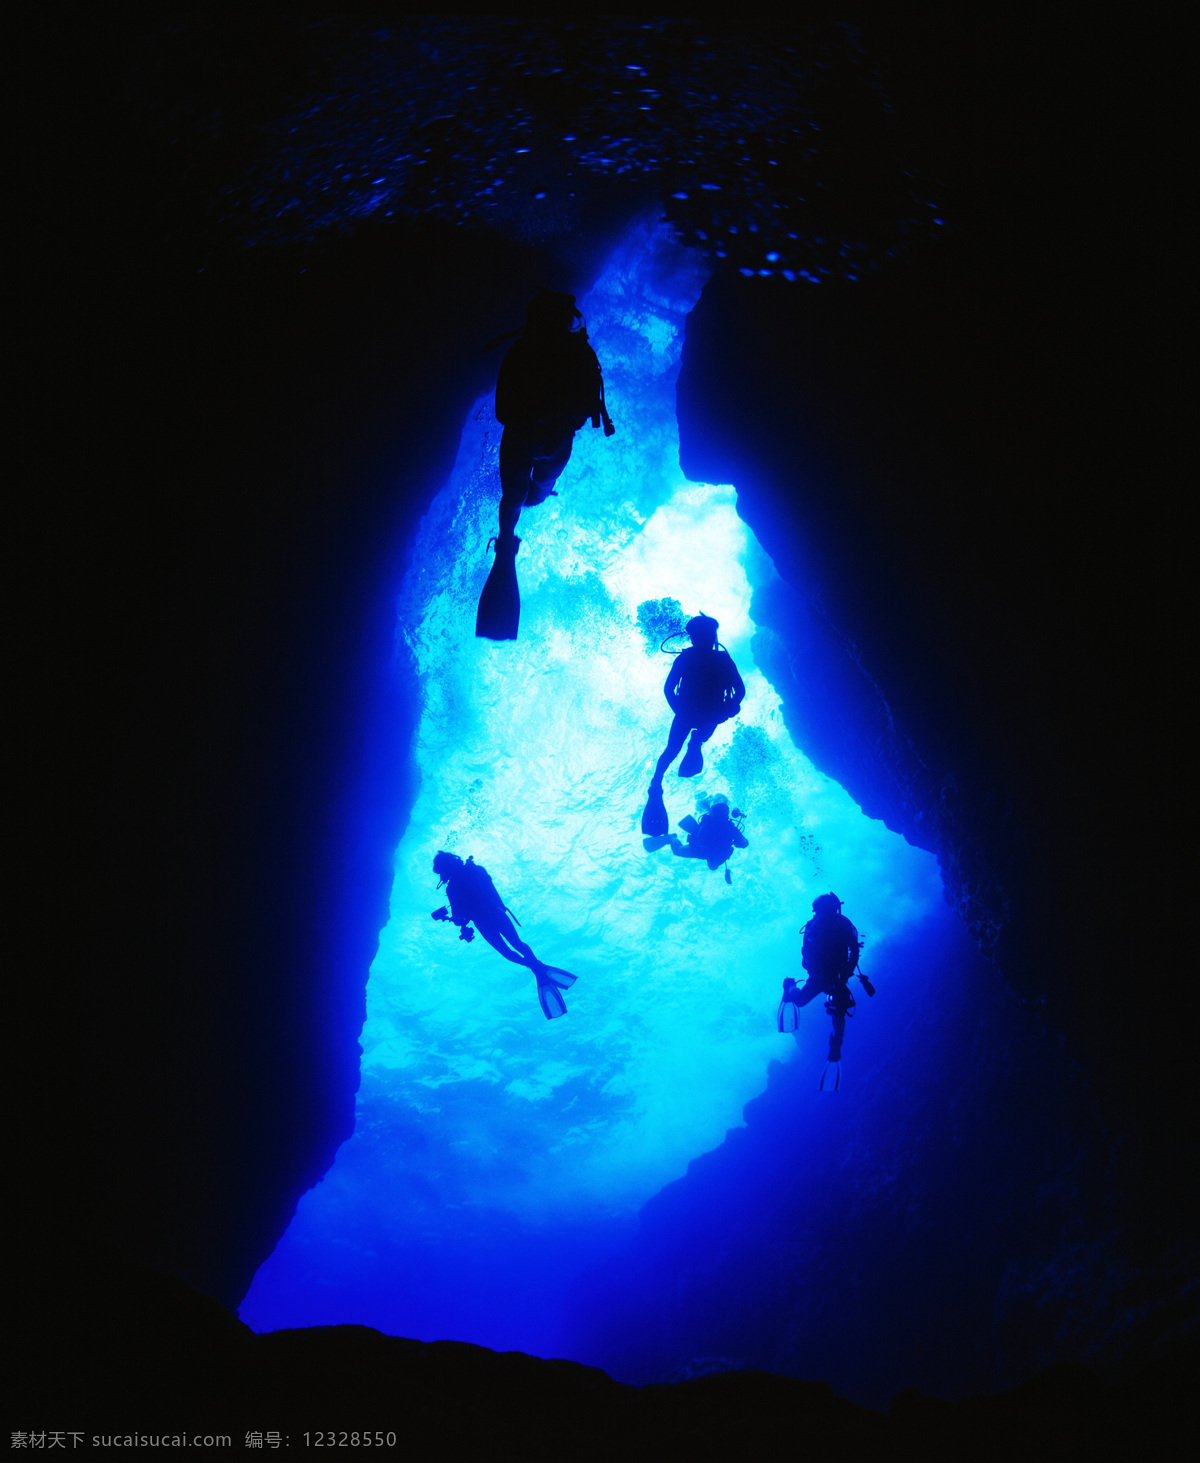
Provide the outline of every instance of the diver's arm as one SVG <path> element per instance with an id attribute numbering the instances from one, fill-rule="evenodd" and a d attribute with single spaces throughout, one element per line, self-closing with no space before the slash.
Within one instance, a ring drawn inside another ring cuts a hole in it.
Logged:
<path id="1" fill-rule="evenodd" d="M 537 416 L 537 397 L 536 355 L 531 359 L 529 340 L 522 336 L 509 348 L 500 363 L 494 401 L 494 412 L 501 425 L 517 428 L 528 427 Z"/>
<path id="2" fill-rule="evenodd" d="M 509 365 L 509 353 L 506 353 L 500 364 L 494 400 L 494 413 L 498 422 L 502 425 L 507 424 L 511 416 L 512 395 L 511 384 L 512 369 Z"/>
<path id="3" fill-rule="evenodd" d="M 470 917 L 452 915 L 445 905 L 432 912 L 431 916 L 434 920 L 453 923 L 460 931 L 460 939 L 470 942 L 474 937 L 475 932 L 471 927 L 471 921 Z"/>
<path id="4" fill-rule="evenodd" d="M 500 917 L 507 917 L 510 913 L 503 897 L 499 893 L 491 877 L 483 866 L 477 864 L 473 866 L 478 879 L 478 887 L 476 893 L 476 902 L 478 907 Z"/>
<path id="5" fill-rule="evenodd" d="M 678 713 L 678 694 L 683 678 L 682 671 L 679 666 L 679 656 L 673 663 L 664 686 L 664 695 L 673 712 Z"/>
<path id="6" fill-rule="evenodd" d="M 745 684 L 728 652 L 725 653 L 732 679 L 731 689 L 733 702 L 739 707 L 744 699 L 746 692 Z"/>
<path id="7" fill-rule="evenodd" d="M 585 345 L 586 357 L 587 388 L 592 400 L 592 406 L 589 414 L 593 429 L 600 427 L 603 400 L 602 370 L 598 358 L 590 345 Z M 603 414 L 607 419 L 607 411 Z"/>
<path id="8" fill-rule="evenodd" d="M 465 902 L 463 895 L 463 891 L 459 888 L 457 899 L 454 891 L 448 885 L 446 891 L 450 907 L 449 918 L 451 922 L 460 927 L 470 923 L 472 916 L 464 911 L 463 906 Z"/>
<path id="9" fill-rule="evenodd" d="M 732 836 L 735 847 L 744 848 L 748 847 L 748 839 L 736 828 L 732 830 Z"/>
<path id="10" fill-rule="evenodd" d="M 856 928 L 851 925 L 851 938 L 850 942 L 851 962 L 851 972 L 856 974 L 868 996 L 875 996 L 876 988 L 866 975 L 857 968 L 859 959 L 864 942 L 860 939 Z"/>

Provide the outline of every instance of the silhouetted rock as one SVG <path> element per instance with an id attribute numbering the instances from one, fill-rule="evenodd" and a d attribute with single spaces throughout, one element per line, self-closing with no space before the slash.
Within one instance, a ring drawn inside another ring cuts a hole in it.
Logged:
<path id="1" fill-rule="evenodd" d="M 1195 1345 L 1119 1389 L 1106 1389 L 1083 1367 L 1057 1367 L 1008 1392 L 945 1403 L 912 1389 L 896 1395 L 887 1414 L 848 1403 L 827 1385 L 753 1371 L 720 1372 L 669 1385 L 623 1387 L 595 1368 L 451 1342 L 420 1343 L 354 1325 L 252 1335 L 217 1304 L 174 1279 L 141 1267 L 74 1233 L 29 1236 L 9 1321 L 14 1363 L 9 1379 L 11 1427 L 18 1432 L 78 1431 L 90 1437 L 193 1433 L 225 1435 L 240 1449 L 249 1433 L 275 1434 L 293 1450 L 318 1431 L 393 1434 L 395 1452 L 427 1459 L 559 1460 L 655 1457 L 664 1460 L 788 1459 L 817 1450 L 851 1460 L 947 1459 L 1183 1457 L 1172 1449 L 1193 1413 Z"/>
<path id="2" fill-rule="evenodd" d="M 101 17 L 65 31 L 55 19 L 25 47 L 32 187 L 21 224 L 29 317 L 19 356 L 27 462 L 13 489 L 27 532 L 15 639 L 25 659 L 14 779 L 27 795 L 17 829 L 21 954 L 13 980 L 30 1013 L 10 1052 L 13 1202 L 37 1224 L 70 1222 L 233 1306 L 352 1127 L 365 986 L 411 796 L 412 701 L 392 678 L 392 599 L 413 529 L 451 464 L 465 412 L 494 381 L 480 344 L 511 325 L 537 284 L 582 292 L 616 232 L 654 190 L 604 166 L 548 230 L 457 229 L 444 211 L 357 223 L 358 180 L 344 186 L 321 246 L 270 209 L 275 250 L 213 245 L 255 158 L 283 156 L 269 127 L 322 79 L 318 131 L 337 104 L 317 29 L 291 23 L 281 52 L 267 27 L 229 49 L 217 20 L 192 52 L 193 23 L 154 32 L 181 65 L 160 67 L 136 26 Z M 1168 353 L 1138 325 L 1176 314 L 1148 290 L 1169 275 L 1140 213 L 1144 160 L 1122 76 L 1138 76 L 1136 26 L 1122 28 L 1118 65 L 1102 22 L 1037 33 L 982 13 L 952 26 L 895 23 L 881 35 L 897 115 L 946 189 L 949 246 L 923 229 L 903 269 L 837 285 L 718 274 L 691 318 L 679 392 L 685 470 L 737 483 L 739 506 L 785 578 L 756 608 L 756 657 L 778 683 L 798 742 L 867 809 L 939 855 L 953 901 L 1040 1027 L 1045 1068 L 1076 1062 L 1090 1103 L 1041 1105 L 1038 1070 L 964 1176 L 968 1210 L 1017 1212 L 1010 1160 L 1027 1180 L 1048 1164 L 1028 1248 L 1011 1274 L 998 1254 L 970 1297 L 979 1332 L 938 1341 L 948 1364 L 974 1358 L 995 1324 L 1008 1377 L 1078 1352 L 1103 1352 L 1122 1375 L 1195 1324 L 1195 981 L 1166 973 L 1174 921 L 1187 904 L 1181 692 L 1187 687 L 1177 473 L 1161 467 L 1158 395 Z M 165 1408 L 184 1373 L 218 1380 L 240 1349 L 271 1355 L 217 1308 L 178 1314 L 163 1275 L 154 1300 L 76 1305 L 108 1262 L 78 1258 L 33 1265 L 64 1326 L 25 1333 L 30 1388 L 62 1366 L 77 1397 L 112 1398 L 144 1366 Z M 894 1243 L 924 1245 L 920 1302 L 933 1317 L 952 1313 L 963 1292 L 930 1264 L 944 1149 L 924 1140 L 917 1078 L 880 1098 L 911 1107 L 901 1133 L 913 1199 Z M 958 993 L 988 1083 L 996 1076 L 982 975 Z M 525 78 L 549 116 L 574 105 L 567 79 Z M 154 125 L 127 103 L 140 84 L 160 89 Z M 755 141 L 752 167 L 726 149 L 724 178 L 771 168 Z M 590 88 L 625 62 L 623 21 Z M 670 1399 L 759 1385 L 700 1378 Z M 358 120 L 385 83 L 371 70 Z M 839 139 L 861 129 L 836 106 Z M 333 166 L 316 147 L 310 183 Z M 638 110 L 624 90 L 608 116 Z"/>

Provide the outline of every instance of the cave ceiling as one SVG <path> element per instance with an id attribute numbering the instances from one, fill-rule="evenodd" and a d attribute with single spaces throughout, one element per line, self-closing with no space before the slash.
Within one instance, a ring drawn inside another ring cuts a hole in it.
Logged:
<path id="1" fill-rule="evenodd" d="M 220 250 L 288 244 L 316 245 L 373 223 L 431 218 L 555 247 L 580 228 L 598 195 L 656 197 L 684 241 L 743 271 L 809 281 L 858 278 L 904 257 L 911 244 L 944 228 L 938 180 L 888 96 L 886 56 L 874 54 L 853 26 L 712 23 L 680 18 L 585 17 L 576 22 L 497 16 L 296 19 L 282 16 L 190 17 L 160 22 L 131 41 L 119 90 L 128 118 L 153 168 L 162 169 L 161 222 L 167 234 L 192 232 L 202 217 L 207 247 Z"/>

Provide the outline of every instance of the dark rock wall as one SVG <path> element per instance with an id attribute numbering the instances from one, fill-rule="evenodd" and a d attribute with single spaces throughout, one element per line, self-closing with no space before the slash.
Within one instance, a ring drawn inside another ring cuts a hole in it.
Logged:
<path id="1" fill-rule="evenodd" d="M 288 1222 L 298 1196 L 321 1176 L 352 1127 L 366 974 L 386 912 L 393 854 L 407 818 L 413 690 L 394 654 L 394 593 L 406 570 L 406 540 L 452 464 L 466 411 L 495 378 L 481 343 L 518 322 L 537 282 L 582 289 L 627 205 L 595 214 L 567 259 L 436 224 L 358 235 L 313 261 L 298 253 L 197 259 L 183 241 L 162 238 L 137 189 L 158 178 L 114 177 L 114 156 L 141 157 L 100 106 L 83 147 L 83 181 L 31 269 L 39 287 L 29 350 L 37 388 L 21 510 L 29 526 L 23 597 L 29 691 L 24 699 L 22 874 L 30 876 L 22 976 L 36 1035 L 17 1052 L 15 1125 L 28 1205 L 74 1221 L 235 1305 Z"/>
<path id="2" fill-rule="evenodd" d="M 500 1460 L 608 1459 L 617 1456 L 723 1460 L 750 1450 L 756 1459 L 793 1459 L 799 1439 L 849 1459 L 1059 1458 L 1074 1451 L 1096 1460 L 1187 1457 L 1179 1442 L 1189 1436 L 1196 1369 L 1196 1346 L 1116 1387 L 1105 1387 L 1083 1367 L 1061 1366 L 1005 1393 L 945 1403 L 913 1388 L 895 1397 L 886 1415 L 848 1402 L 825 1384 L 755 1372 L 702 1377 L 676 1386 L 625 1388 L 594 1368 L 446 1341 L 424 1344 L 357 1326 L 319 1327 L 255 1336 L 212 1300 L 72 1232 L 49 1227 L 20 1237 L 22 1261 L 6 1279 L 7 1321 L 14 1354 L 7 1372 L 13 1447 L 125 1447 L 221 1445 L 294 1449 L 318 1444 L 386 1448 L 449 1463 L 485 1455 Z"/>
<path id="3" fill-rule="evenodd" d="M 15 1049 L 12 1169 L 28 1212 L 67 1220 L 234 1303 L 351 1126 L 364 981 L 388 893 L 390 853 L 403 827 L 411 708 L 392 666 L 391 590 L 403 572 L 405 538 L 452 459 L 463 414 L 494 369 L 477 345 L 515 322 L 533 282 L 584 288 L 611 232 L 640 197 L 607 183 L 557 255 L 435 223 L 380 226 L 306 250 L 210 258 L 157 207 L 164 171 L 108 103 L 115 55 L 41 35 L 26 57 L 36 83 L 23 268 L 17 514 L 27 528 L 15 620 L 21 666 L 19 984 L 31 1016 Z M 1175 1253 L 1193 1218 L 1194 1117 L 1179 1095 L 1195 1028 L 1190 982 L 1168 975 L 1182 893 L 1181 761 L 1174 761 L 1179 602 L 1172 599 L 1173 480 L 1156 468 L 1151 301 L 1139 270 L 1137 215 L 1125 213 L 1125 270 L 1114 280 L 1105 197 L 1134 176 L 1094 43 L 1026 52 L 1016 36 L 896 35 L 898 105 L 939 144 L 958 240 L 929 244 L 887 282 L 833 290 L 717 276 L 692 318 L 680 395 L 686 470 L 738 483 L 741 508 L 792 586 L 761 606 L 776 663 L 795 667 L 791 711 L 805 746 L 873 812 L 939 853 L 954 900 L 1014 991 L 1034 1005 L 1098 1095 L 1120 1159 L 1113 1176 L 1114 1219 L 1150 1250 Z"/>
<path id="4" fill-rule="evenodd" d="M 985 67 L 954 100 L 971 148 L 955 177 L 954 208 L 973 228 L 915 250 L 904 270 L 846 285 L 800 288 L 726 272 L 715 277 L 691 316 L 678 389 L 682 464 L 691 478 L 737 483 L 739 509 L 788 582 L 757 597 L 758 656 L 773 678 L 797 741 L 871 813 L 938 855 L 948 896 L 990 963 L 956 967 L 967 994 L 930 988 L 927 1039 L 897 1021 L 894 1052 L 871 1071 L 882 1105 L 851 1120 L 813 1109 L 804 1074 L 783 1068 L 740 1130 L 648 1206 L 626 1278 L 605 1277 L 611 1300 L 579 1295 L 581 1348 L 626 1378 L 667 1374 L 693 1354 L 827 1378 L 856 1399 L 883 1397 L 906 1374 L 941 1392 L 1013 1379 L 1068 1355 L 1118 1368 L 1149 1357 L 1195 1324 L 1195 1126 L 1183 1084 L 1196 1024 L 1190 989 L 1158 987 L 1174 911 L 1187 907 L 1185 832 L 1174 806 L 1183 773 L 1171 664 L 1176 628 L 1162 598 L 1173 496 L 1154 475 L 1132 428 L 1156 387 L 1137 346 L 1129 302 L 1144 286 L 1134 273 L 1115 289 L 1109 264 L 1095 251 L 1095 179 L 1121 157 L 1112 117 L 1071 71 L 1099 57 L 1093 35 L 1039 94 L 1008 92 Z M 887 1155 L 910 1176 L 910 1191 L 859 1203 Z M 839 1173 L 819 1159 L 829 1122 L 841 1136 Z M 939 1026 L 956 999 L 966 1000 L 960 1029 Z M 1098 306 L 1104 291 L 1123 295 L 1126 312 Z M 967 1112 L 968 1146 L 953 1135 Z M 1132 483 L 1149 496 L 1133 510 Z"/>
<path id="5" fill-rule="evenodd" d="M 950 190 L 962 232 L 917 250 L 904 270 L 852 286 L 788 291 L 779 282 L 718 276 L 691 317 L 679 389 L 682 454 L 688 474 L 737 482 L 740 509 L 803 601 L 762 607 L 768 625 L 798 627 L 798 641 L 781 635 L 776 657 L 789 660 L 791 713 L 816 758 L 869 809 L 939 855 L 950 898 L 1011 987 L 1068 1037 L 1135 1165 L 1163 1209 L 1186 1201 L 1178 1154 L 1194 1151 L 1195 1134 L 1176 1099 L 1196 1017 L 1190 991 L 1176 983 L 1164 1007 L 1148 994 L 1173 912 L 1187 905 L 1187 834 L 1179 809 L 1186 754 L 1175 660 L 1181 623 L 1169 582 L 1179 496 L 1141 432 L 1171 388 L 1166 337 L 1156 357 L 1144 257 L 1134 244 L 1118 279 L 1102 249 L 1101 182 L 1121 179 L 1130 142 L 1104 83 L 1108 36 L 1088 32 L 1022 66 L 1005 46 L 961 72 L 950 96 L 933 84 L 940 47 L 912 66 L 929 88 L 898 99 L 928 121 L 930 99 L 959 122 L 959 152 Z M 1169 1113 L 1170 1139 L 1161 1154 L 1145 1137 Z M 1131 1038 L 1131 1009 L 1147 995 L 1143 1034 Z"/>
<path id="6" fill-rule="evenodd" d="M 564 1352 L 636 1384 L 754 1368 L 821 1381 L 860 1404 L 881 1408 L 906 1385 L 946 1398 L 1017 1384 L 1056 1362 L 1083 1362 L 1114 1381 L 1177 1343 L 1187 1327 L 1187 1246 L 1157 1250 L 1123 1220 L 1112 1180 L 1120 1164 L 1082 1075 L 1059 1039 L 988 969 L 959 924 L 929 922 L 870 961 L 879 989 L 848 1024 L 839 1089 L 814 1050 L 771 1066 L 766 1090 L 745 1107 L 745 1123 L 647 1203 L 628 1252 L 574 1287 Z M 828 1020 L 811 1007 L 807 1020 L 824 1028 Z"/>

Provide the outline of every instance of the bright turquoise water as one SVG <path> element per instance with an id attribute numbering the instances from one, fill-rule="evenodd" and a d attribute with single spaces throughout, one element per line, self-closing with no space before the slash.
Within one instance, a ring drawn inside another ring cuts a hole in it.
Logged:
<path id="1" fill-rule="evenodd" d="M 888 993 L 888 943 L 942 904 L 936 861 L 865 815 L 791 743 L 774 691 L 753 663 L 751 596 L 775 571 L 737 514 L 733 486 L 687 483 L 680 472 L 673 396 L 685 320 L 703 285 L 701 266 L 655 224 L 633 230 L 581 307 L 605 373 L 615 438 L 584 428 L 553 500 L 521 517 L 522 636 L 514 645 L 476 640 L 473 618 L 496 518 L 498 429 L 488 396 L 469 414 L 454 471 L 426 517 L 398 605 L 398 628 L 419 670 L 422 711 L 415 750 L 422 783 L 398 854 L 390 914 L 370 975 L 356 1131 L 321 1184 L 304 1196 L 289 1231 L 256 1278 L 241 1313 L 256 1328 L 359 1320 L 399 1334 L 550 1352 L 573 1275 L 617 1251 L 640 1205 L 740 1123 L 743 1104 L 763 1089 L 768 1062 L 785 1056 L 822 1067 L 829 1025 L 816 1002 L 795 1040 L 773 1025 L 783 975 L 799 975 L 799 933 L 815 894 L 833 888 L 868 941 L 862 964 Z M 668 773 L 665 800 L 673 824 L 718 791 L 746 812 L 749 848 L 732 857 L 732 885 L 701 863 L 643 851 L 639 822 L 651 769 L 671 721 L 661 688 L 671 659 L 648 644 L 636 622 L 638 604 L 667 597 L 712 615 L 748 686 L 743 712 L 707 744 L 705 773 L 690 783 Z M 430 864 L 439 847 L 471 855 L 487 867 L 539 957 L 577 973 L 565 1020 L 545 1021 L 531 974 L 428 916 L 443 900 Z M 880 1002 L 862 1001 L 855 1025 L 879 1019 Z"/>

